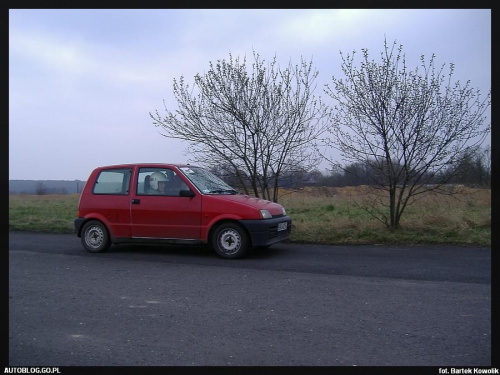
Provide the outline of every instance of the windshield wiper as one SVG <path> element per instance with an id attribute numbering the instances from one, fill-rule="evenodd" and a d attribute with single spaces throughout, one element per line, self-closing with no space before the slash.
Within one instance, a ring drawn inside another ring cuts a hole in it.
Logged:
<path id="1" fill-rule="evenodd" d="M 207 193 L 212 194 L 231 194 L 229 195 L 239 194 L 236 190 L 232 189 L 214 189 L 216 190 L 211 190 Z"/>

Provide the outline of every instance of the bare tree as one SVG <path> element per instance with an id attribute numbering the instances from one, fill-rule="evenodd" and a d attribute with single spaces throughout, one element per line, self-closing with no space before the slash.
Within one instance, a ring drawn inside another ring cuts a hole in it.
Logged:
<path id="1" fill-rule="evenodd" d="M 166 114 L 163 118 L 158 111 L 150 114 L 156 126 L 163 128 L 165 137 L 182 139 L 190 142 L 190 150 L 196 162 L 211 165 L 218 164 L 228 166 L 237 174 L 246 173 L 241 179 L 249 181 L 255 196 L 277 201 L 279 178 L 284 172 L 299 168 L 309 168 L 318 163 L 319 157 L 313 144 L 326 127 L 327 109 L 313 94 L 318 73 L 312 69 L 312 62 L 307 63 L 302 60 L 300 65 L 293 66 L 291 61 L 286 69 L 280 69 L 275 57 L 268 65 L 254 52 L 254 60 L 251 73 L 247 70 L 246 59 L 242 61 L 229 55 L 229 60 L 218 60 L 215 65 L 210 61 L 208 73 L 195 75 L 196 94 L 182 76 L 173 82 L 173 92 L 179 107 L 173 112 L 165 107 Z"/>
<path id="2" fill-rule="evenodd" d="M 379 192 L 377 205 L 372 206 L 371 213 L 389 227 L 393 229 L 398 228 L 404 209 L 418 197 L 432 190 L 439 191 L 450 175 L 439 173 L 459 165 L 470 149 L 482 143 L 490 130 L 490 124 L 485 125 L 485 114 L 490 105 L 491 92 L 482 100 L 479 89 L 471 89 L 469 80 L 464 86 L 459 81 L 452 83 L 454 65 L 450 64 L 448 78 L 443 74 L 444 68 L 436 69 L 433 55 L 428 63 L 421 55 L 421 71 L 417 68 L 411 71 L 407 67 L 401 44 L 397 49 L 396 42 L 390 48 L 385 40 L 380 62 L 370 61 L 368 51 L 363 49 L 363 60 L 359 69 L 354 66 L 355 52 L 345 57 L 341 52 L 344 80 L 332 77 L 333 89 L 327 84 L 325 91 L 335 102 L 335 115 L 328 144 L 339 150 L 344 162 L 366 163 L 371 167 L 370 179 L 374 188 Z"/>
<path id="3" fill-rule="evenodd" d="M 479 147 L 468 149 L 463 158 L 458 165 L 454 165 L 449 171 L 444 171 L 445 174 L 448 173 L 450 182 L 455 183 L 464 184 L 470 186 L 490 187 L 491 181 L 491 151 L 490 147 L 483 148 Z"/>
<path id="4" fill-rule="evenodd" d="M 38 195 L 46 195 L 48 191 L 47 187 L 46 186 L 43 181 L 38 181 L 36 184 L 35 190 L 35 194 Z"/>

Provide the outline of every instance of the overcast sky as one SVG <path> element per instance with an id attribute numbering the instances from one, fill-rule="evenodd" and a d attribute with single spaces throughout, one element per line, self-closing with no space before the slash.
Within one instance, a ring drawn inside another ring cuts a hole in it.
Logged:
<path id="1" fill-rule="evenodd" d="M 161 136 L 149 114 L 157 109 L 163 114 L 163 99 L 172 111 L 177 107 L 172 92 L 172 80 L 183 75 L 188 83 L 193 83 L 195 73 L 205 74 L 211 61 L 245 56 L 251 64 L 253 50 L 268 62 L 275 56 L 282 66 L 299 63 L 301 57 L 312 62 L 319 75 L 315 94 L 328 103 L 329 98 L 323 92 L 322 85 L 331 82 L 331 77 L 342 78 L 339 52 L 348 53 L 367 48 L 372 58 L 377 61 L 386 39 L 403 45 L 409 67 L 416 68 L 421 54 L 430 57 L 434 52 L 437 65 L 455 63 L 455 80 L 469 81 L 485 95 L 491 87 L 491 9 L 409 9 L 399 10 L 381 9 L 357 10 L 335 9 L 306 10 L 268 9 L 235 10 L 213 9 L 101 10 L 9 9 L 9 179 L 85 180 L 96 166 L 134 162 L 190 162 L 186 143 Z"/>

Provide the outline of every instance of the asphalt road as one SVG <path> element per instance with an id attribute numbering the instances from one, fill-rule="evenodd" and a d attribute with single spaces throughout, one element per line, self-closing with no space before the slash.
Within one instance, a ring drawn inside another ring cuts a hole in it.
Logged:
<path id="1" fill-rule="evenodd" d="M 491 249 L 450 246 L 330 246 L 283 244 L 253 251 L 246 259 L 225 261 L 204 247 L 117 246 L 100 255 L 86 252 L 76 236 L 9 232 L 9 366 L 451 366 L 491 366 Z"/>

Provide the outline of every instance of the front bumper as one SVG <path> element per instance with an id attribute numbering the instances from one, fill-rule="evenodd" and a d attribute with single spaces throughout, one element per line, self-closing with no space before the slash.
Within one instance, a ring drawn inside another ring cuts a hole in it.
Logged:
<path id="1" fill-rule="evenodd" d="M 268 246 L 278 242 L 284 241 L 290 239 L 291 233 L 292 221 L 290 217 L 286 216 L 282 216 L 269 219 L 257 220 L 241 220 L 240 222 L 247 230 L 251 239 L 252 246 Z M 278 224 L 287 222 L 287 229 L 285 230 L 278 231 Z"/>

